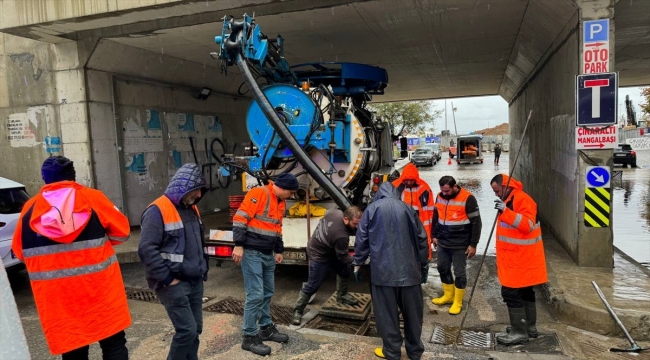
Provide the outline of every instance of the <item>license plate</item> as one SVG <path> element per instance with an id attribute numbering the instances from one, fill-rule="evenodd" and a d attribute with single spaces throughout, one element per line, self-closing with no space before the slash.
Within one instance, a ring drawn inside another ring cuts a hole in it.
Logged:
<path id="1" fill-rule="evenodd" d="M 626 156 L 626 154 L 615 154 L 616 157 L 622 157 Z"/>
<path id="2" fill-rule="evenodd" d="M 306 260 L 306 253 L 302 252 L 286 251 L 283 254 L 283 258 L 287 259 Z"/>

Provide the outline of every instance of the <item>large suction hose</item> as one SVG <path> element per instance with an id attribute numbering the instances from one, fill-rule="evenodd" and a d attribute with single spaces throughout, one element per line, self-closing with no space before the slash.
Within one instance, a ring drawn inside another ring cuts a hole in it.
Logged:
<path id="1" fill-rule="evenodd" d="M 344 210 L 351 205 L 350 201 L 343 193 L 322 171 L 304 151 L 285 125 L 280 119 L 264 93 L 260 89 L 254 79 L 246 63 L 238 51 L 235 60 L 245 82 L 251 91 L 254 98 L 269 121 L 269 122 L 283 142 L 292 152 L 298 161 L 303 167 L 314 179 L 332 198 L 339 207 Z"/>

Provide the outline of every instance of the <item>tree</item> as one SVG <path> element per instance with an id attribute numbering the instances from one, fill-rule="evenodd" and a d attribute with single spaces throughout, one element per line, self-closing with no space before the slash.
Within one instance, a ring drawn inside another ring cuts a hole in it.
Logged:
<path id="1" fill-rule="evenodd" d="M 641 88 L 641 95 L 644 100 L 644 102 L 638 105 L 641 107 L 641 112 L 646 116 L 650 116 L 650 87 L 643 87 L 645 88 Z"/>
<path id="2" fill-rule="evenodd" d="M 390 124 L 392 136 L 402 136 L 406 133 L 422 133 L 426 131 L 434 131 L 434 121 L 442 116 L 443 110 L 436 109 L 435 105 L 428 101 L 413 101 L 409 102 L 400 102 L 373 104 L 371 107 L 382 119 Z"/>

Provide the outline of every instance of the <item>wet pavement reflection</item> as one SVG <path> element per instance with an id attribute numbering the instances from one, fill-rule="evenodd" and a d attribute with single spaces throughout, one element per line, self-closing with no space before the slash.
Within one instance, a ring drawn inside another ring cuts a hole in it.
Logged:
<path id="1" fill-rule="evenodd" d="M 611 181 L 614 190 L 613 209 L 614 245 L 632 258 L 650 268 L 650 150 L 637 151 L 637 168 L 629 168 L 625 166 L 616 166 L 614 170 L 622 172 L 622 179 Z"/>
<path id="2" fill-rule="evenodd" d="M 650 268 L 650 151 L 637 151 L 637 168 L 615 167 L 614 171 L 622 171 L 622 180 L 611 180 L 614 191 L 613 202 L 614 245 L 634 259 Z M 501 172 L 507 173 L 509 166 L 509 153 L 502 153 L 499 166 L 495 166 L 493 154 L 488 153 L 483 164 L 459 165 L 454 161 L 449 166 L 446 153 L 438 164 L 432 167 L 419 167 L 421 177 L 428 182 L 434 192 L 439 191 L 438 180 L 445 175 L 451 175 L 464 187 L 475 195 L 479 204 L 483 223 L 481 238 L 477 252 L 482 254 L 485 249 L 492 225 L 496 216 L 494 205 L 495 196 L 489 184 L 492 177 Z M 494 234 L 487 255 L 495 255 Z"/>

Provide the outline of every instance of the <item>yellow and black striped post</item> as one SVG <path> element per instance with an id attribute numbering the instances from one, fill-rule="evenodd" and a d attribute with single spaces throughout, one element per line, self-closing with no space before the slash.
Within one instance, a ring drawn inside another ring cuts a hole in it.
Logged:
<path id="1" fill-rule="evenodd" d="M 606 166 L 590 166 L 586 168 L 585 180 L 586 184 L 585 191 L 585 199 L 584 222 L 586 227 L 599 228 L 610 227 L 611 199 L 611 185 L 610 181 L 611 177 L 610 168 Z"/>
<path id="2" fill-rule="evenodd" d="M 584 221 L 586 227 L 595 227 L 593 228 L 610 227 L 611 198 L 611 192 L 609 187 L 585 187 L 585 202 Z"/>

